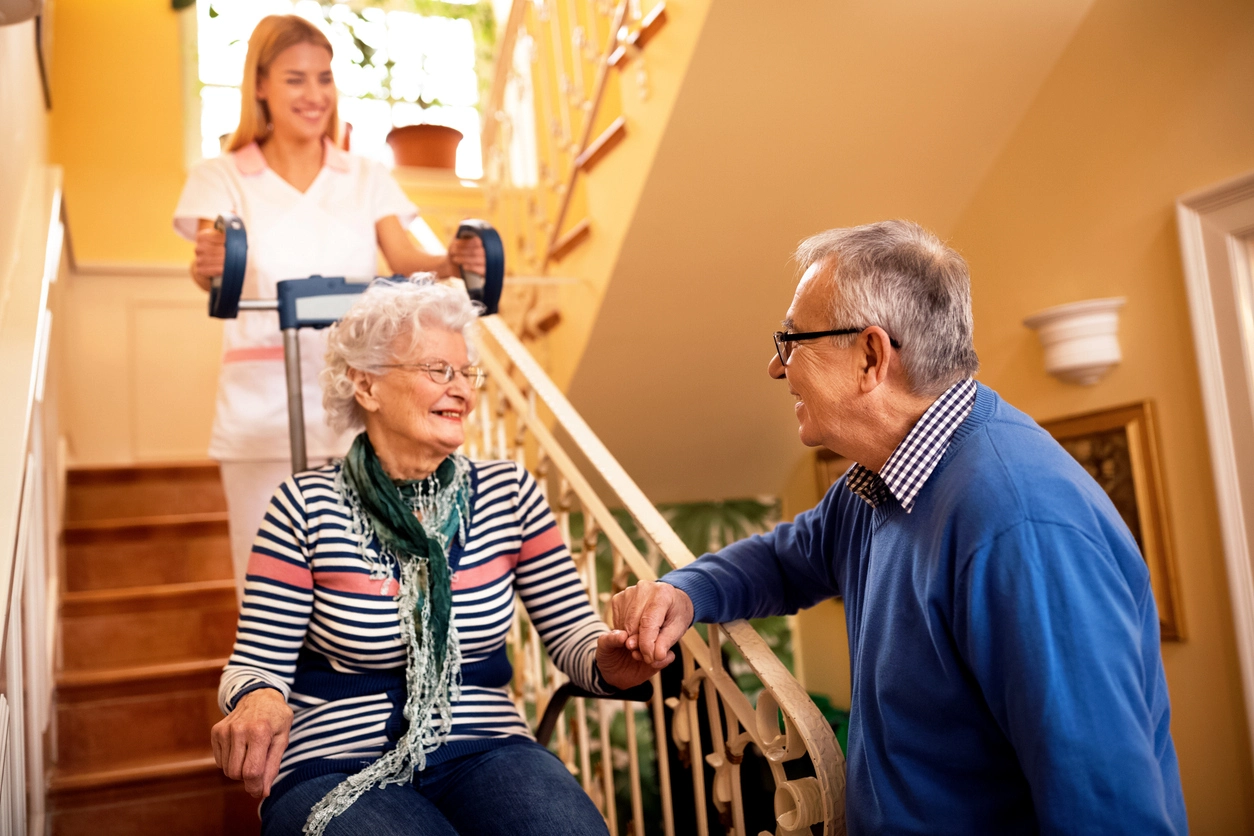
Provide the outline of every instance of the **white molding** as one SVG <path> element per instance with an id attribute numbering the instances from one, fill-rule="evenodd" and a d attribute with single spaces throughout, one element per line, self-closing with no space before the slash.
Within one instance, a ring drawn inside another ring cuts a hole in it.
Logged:
<path id="1" fill-rule="evenodd" d="M 97 261 L 76 261 L 73 267 L 73 273 L 78 276 L 180 278 L 190 281 L 189 264 Z"/>
<path id="2" fill-rule="evenodd" d="M 1238 455 L 1254 441 L 1254 381 L 1248 359 L 1254 349 L 1254 325 L 1249 307 L 1250 264 L 1245 239 L 1254 233 L 1254 171 L 1216 186 L 1182 197 L 1177 203 L 1177 219 L 1204 406 L 1244 696 L 1250 747 L 1254 751 L 1254 524 L 1254 496 L 1243 496 L 1241 485 L 1254 486 L 1254 457 Z"/>

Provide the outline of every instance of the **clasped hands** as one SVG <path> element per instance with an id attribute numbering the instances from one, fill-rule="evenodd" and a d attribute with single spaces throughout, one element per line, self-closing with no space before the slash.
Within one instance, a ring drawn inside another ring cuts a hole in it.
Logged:
<path id="1" fill-rule="evenodd" d="M 664 582 L 642 581 L 635 586 L 616 594 L 611 601 L 613 630 L 598 639 L 597 664 L 608 683 L 623 690 L 639 684 L 676 659 L 673 647 L 692 624 L 694 612 L 691 600 L 686 593 Z"/>

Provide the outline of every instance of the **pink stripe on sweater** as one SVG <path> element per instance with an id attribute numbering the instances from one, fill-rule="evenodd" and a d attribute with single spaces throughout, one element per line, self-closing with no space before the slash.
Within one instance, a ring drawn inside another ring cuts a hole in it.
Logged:
<path id="1" fill-rule="evenodd" d="M 560 531 L 556 525 L 546 531 L 525 539 L 522 545 L 519 563 L 525 562 L 541 554 L 549 552 L 563 544 Z"/>
<path id="2" fill-rule="evenodd" d="M 518 554 L 511 554 L 501 555 L 489 561 L 471 568 L 459 570 L 454 573 L 451 586 L 454 591 L 477 588 L 491 583 L 501 578 L 514 568 L 518 559 Z"/>
<path id="3" fill-rule="evenodd" d="M 312 575 L 308 568 L 303 568 L 265 554 L 253 551 L 250 556 L 247 574 L 259 576 L 295 587 L 306 589 L 312 589 L 313 585 Z"/>
<path id="4" fill-rule="evenodd" d="M 316 573 L 317 584 L 321 588 L 354 594 L 377 596 L 392 596 L 398 591 L 398 585 L 393 578 L 373 578 L 368 574 L 357 572 L 331 571 L 321 571 Z"/>

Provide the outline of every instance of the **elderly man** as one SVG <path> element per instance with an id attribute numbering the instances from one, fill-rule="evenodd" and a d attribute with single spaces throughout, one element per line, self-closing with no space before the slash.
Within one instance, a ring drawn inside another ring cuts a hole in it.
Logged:
<path id="1" fill-rule="evenodd" d="M 790 613 L 836 595 L 844 599 L 852 664 L 852 706 L 847 758 L 847 820 L 850 833 L 1184 833 L 1187 828 L 1159 643 L 1158 619 L 1147 570 L 1134 539 L 1099 486 L 1032 420 L 971 379 L 979 365 L 973 346 L 968 272 L 963 258 L 914 223 L 892 221 L 822 233 L 802 243 L 796 255 L 804 270 L 767 371 L 795 396 L 800 439 L 857 461 L 816 507 L 787 523 L 615 596 L 613 617 L 640 658 L 660 668 L 689 624 Z"/>

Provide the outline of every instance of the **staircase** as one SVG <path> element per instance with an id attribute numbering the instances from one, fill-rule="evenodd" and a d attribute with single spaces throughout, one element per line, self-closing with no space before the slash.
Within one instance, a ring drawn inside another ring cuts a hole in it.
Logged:
<path id="1" fill-rule="evenodd" d="M 215 766 L 209 740 L 210 727 L 221 717 L 216 704 L 217 679 L 231 648 L 237 614 L 224 500 L 216 464 L 192 464 L 73 470 L 68 474 L 60 619 L 59 661 L 56 680 L 55 765 L 50 784 L 51 831 L 55 836 L 258 833 L 257 803 Z"/>

